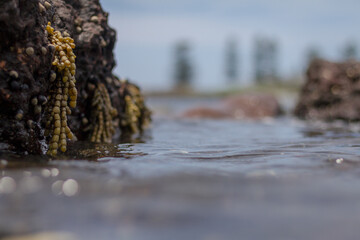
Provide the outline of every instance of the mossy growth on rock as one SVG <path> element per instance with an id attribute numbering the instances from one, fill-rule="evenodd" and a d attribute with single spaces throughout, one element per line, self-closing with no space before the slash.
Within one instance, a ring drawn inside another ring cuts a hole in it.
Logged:
<path id="1" fill-rule="evenodd" d="M 103 83 L 99 83 L 96 88 L 94 94 L 92 101 L 92 121 L 93 119 L 92 127 L 91 142 L 102 143 L 100 142 L 112 143 L 112 138 L 115 132 L 117 124 L 114 121 L 114 119 L 118 114 L 117 110 L 112 106 L 109 94 L 104 84 Z"/>
<path id="2" fill-rule="evenodd" d="M 49 146 L 47 154 L 51 156 L 55 156 L 59 148 L 63 152 L 65 152 L 67 148 L 67 139 L 73 139 L 74 136 L 67 123 L 67 116 L 71 114 L 71 111 L 69 107 L 76 108 L 77 92 L 75 85 L 76 81 L 75 76 L 76 67 L 75 62 L 76 55 L 72 52 L 75 47 L 74 40 L 66 33 L 62 34 L 58 31 L 53 30 L 50 21 L 46 27 L 48 35 L 48 39 L 55 49 L 54 57 L 52 63 L 53 68 L 49 79 L 52 83 L 50 87 L 46 112 L 46 120 L 45 135 L 49 141 Z"/>

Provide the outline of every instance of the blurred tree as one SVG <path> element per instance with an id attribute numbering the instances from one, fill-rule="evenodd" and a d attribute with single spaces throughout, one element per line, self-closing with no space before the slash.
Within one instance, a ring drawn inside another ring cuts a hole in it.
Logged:
<path id="1" fill-rule="evenodd" d="M 304 52 L 305 52 L 304 57 L 305 58 L 304 61 L 303 71 L 306 71 L 310 65 L 312 61 L 323 58 L 322 55 L 320 47 L 319 47 L 316 45 L 312 45 L 308 47 L 307 47 Z"/>
<path id="2" fill-rule="evenodd" d="M 306 65 L 307 65 L 315 59 L 317 59 L 321 58 L 321 52 L 319 48 L 320 47 L 314 46 L 309 47 L 306 51 Z"/>
<path id="3" fill-rule="evenodd" d="M 254 47 L 254 70 L 255 80 L 257 84 L 278 80 L 277 72 L 278 64 L 278 52 L 277 43 L 273 40 L 261 37 L 255 38 Z"/>
<path id="4" fill-rule="evenodd" d="M 238 79 L 239 78 L 238 67 L 239 62 L 238 57 L 238 49 L 236 40 L 233 37 L 226 42 L 225 51 L 225 74 L 227 79 L 229 83 L 235 83 Z"/>
<path id="5" fill-rule="evenodd" d="M 353 60 L 357 59 L 357 47 L 355 42 L 351 41 L 348 41 L 343 48 L 342 55 L 342 59 L 345 61 L 349 60 Z"/>
<path id="6" fill-rule="evenodd" d="M 175 69 L 174 73 L 175 83 L 175 87 L 178 89 L 188 89 L 190 86 L 192 81 L 193 75 L 193 68 L 190 59 L 190 47 L 188 42 L 186 41 L 181 41 L 175 44 Z"/>

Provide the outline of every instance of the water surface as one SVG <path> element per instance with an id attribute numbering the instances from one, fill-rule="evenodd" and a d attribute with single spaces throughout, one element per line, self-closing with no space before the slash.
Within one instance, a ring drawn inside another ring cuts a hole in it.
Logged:
<path id="1" fill-rule="evenodd" d="M 81 154 L 62 160 L 47 161 L 43 159 L 1 157 L 0 168 L 0 237 L 42 232 L 68 232 L 76 239 L 202 239 L 206 240 L 221 239 L 357 239 L 359 234 L 360 214 L 360 159 L 359 155 L 360 139 L 359 126 L 355 124 L 336 123 L 332 124 L 316 123 L 307 123 L 288 117 L 251 122 L 228 120 L 193 120 L 161 115 L 156 115 L 151 129 L 131 143 L 93 147 L 88 151 L 81 143 L 74 148 L 83 147 Z M 187 103 L 172 100 L 181 108 Z"/>

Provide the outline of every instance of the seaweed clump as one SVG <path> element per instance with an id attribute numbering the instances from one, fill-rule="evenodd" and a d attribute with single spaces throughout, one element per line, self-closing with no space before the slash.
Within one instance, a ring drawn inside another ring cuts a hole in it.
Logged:
<path id="1" fill-rule="evenodd" d="M 150 116 L 151 112 L 146 108 L 143 96 L 142 96 L 139 88 L 136 85 L 130 84 L 127 80 L 123 82 L 123 88 L 120 88 L 119 91 L 120 95 L 123 95 L 125 101 L 123 112 L 121 116 L 120 126 L 124 134 L 130 134 L 142 132 L 144 128 L 148 126 L 151 120 Z"/>
<path id="2" fill-rule="evenodd" d="M 75 85 L 76 82 L 75 77 L 76 70 L 75 59 L 76 57 L 72 50 L 75 48 L 74 40 L 65 32 L 63 36 L 60 31 L 55 31 L 50 22 L 49 22 L 46 28 L 49 40 L 55 49 L 54 58 L 52 63 L 53 71 L 51 71 L 50 80 L 52 83 L 50 89 L 50 94 L 48 97 L 48 102 L 46 112 L 46 120 L 45 135 L 50 141 L 47 154 L 51 156 L 55 156 L 60 148 L 61 152 L 65 152 L 67 148 L 67 138 L 73 140 L 74 136 L 67 123 L 67 116 L 71 114 L 70 108 L 76 108 L 77 92 Z"/>
<path id="3" fill-rule="evenodd" d="M 114 123 L 114 119 L 118 114 L 117 110 L 112 106 L 109 94 L 104 84 L 100 82 L 95 90 L 94 96 L 92 100 L 93 116 L 92 118 L 95 122 L 92 127 L 93 127 L 93 130 L 90 141 L 98 143 L 103 142 L 110 143 L 112 142 L 112 138 L 115 132 L 116 123 Z"/>

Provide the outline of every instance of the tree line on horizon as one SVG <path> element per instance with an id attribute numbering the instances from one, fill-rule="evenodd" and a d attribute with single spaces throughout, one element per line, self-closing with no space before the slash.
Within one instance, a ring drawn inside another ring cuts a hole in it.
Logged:
<path id="1" fill-rule="evenodd" d="M 258 37 L 254 39 L 252 54 L 253 82 L 256 84 L 272 83 L 281 81 L 281 77 L 279 74 L 279 45 L 277 41 L 273 39 L 264 37 Z M 175 85 L 175 89 L 190 89 L 193 83 L 195 70 L 193 61 L 191 58 L 191 45 L 189 41 L 183 40 L 176 43 L 174 47 L 174 64 L 173 77 Z M 224 77 L 228 84 L 235 84 L 239 82 L 241 73 L 241 64 L 239 54 L 238 41 L 234 38 L 230 38 L 225 42 L 224 55 Z M 358 57 L 358 52 L 356 44 L 354 41 L 350 41 L 345 43 L 340 54 L 342 61 L 351 60 L 356 60 Z M 317 58 L 323 58 L 320 47 L 312 46 L 306 50 L 306 64 Z"/>

